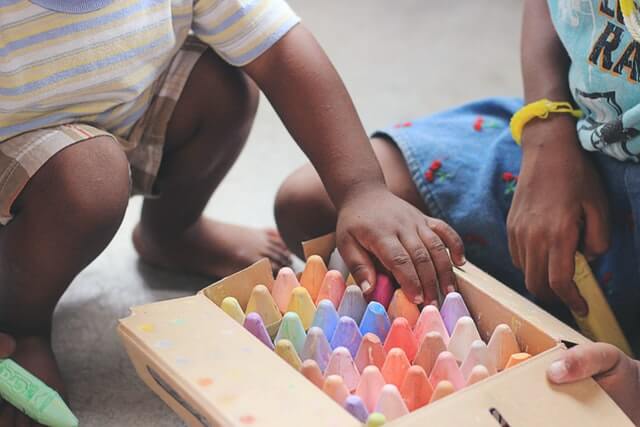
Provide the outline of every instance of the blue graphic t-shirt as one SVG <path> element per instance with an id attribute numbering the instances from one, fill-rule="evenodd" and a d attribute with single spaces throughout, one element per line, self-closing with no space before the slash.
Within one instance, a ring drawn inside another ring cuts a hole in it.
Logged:
<path id="1" fill-rule="evenodd" d="M 618 0 L 548 0 L 554 26 L 571 59 L 569 82 L 574 99 L 584 113 L 577 125 L 578 135 L 583 147 L 590 151 L 600 151 L 619 160 L 640 162 L 640 44 L 635 41 L 625 27 Z"/>

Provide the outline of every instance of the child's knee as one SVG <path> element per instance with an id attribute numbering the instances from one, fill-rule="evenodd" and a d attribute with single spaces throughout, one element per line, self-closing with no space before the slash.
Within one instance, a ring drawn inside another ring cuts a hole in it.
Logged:
<path id="1" fill-rule="evenodd" d="M 275 202 L 274 210 L 276 221 L 281 229 L 285 229 L 294 225 L 312 222 L 314 218 L 334 217 L 334 208 L 316 172 L 311 166 L 308 165 L 292 173 L 283 183 L 278 191 Z"/>
<path id="2" fill-rule="evenodd" d="M 81 235 L 94 239 L 103 237 L 110 239 L 117 229 L 124 215 L 129 197 L 129 164 L 122 150 L 110 137 L 99 137 L 72 145 L 54 156 L 40 169 L 25 188 L 20 214 L 33 218 L 45 215 L 51 226 L 65 228 L 71 237 Z"/>

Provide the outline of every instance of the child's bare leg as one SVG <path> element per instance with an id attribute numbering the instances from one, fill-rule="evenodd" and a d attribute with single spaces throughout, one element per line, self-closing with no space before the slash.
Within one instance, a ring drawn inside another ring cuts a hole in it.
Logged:
<path id="1" fill-rule="evenodd" d="M 0 330 L 16 337 L 17 345 L 13 359 L 54 387 L 63 392 L 63 384 L 51 348 L 50 337 L 52 313 L 59 299 L 75 276 L 100 254 L 112 238 L 120 224 L 128 202 L 129 192 L 128 162 L 120 147 L 109 138 L 99 137 L 67 147 L 47 162 L 30 181 L 15 204 L 15 219 L 6 226 L 0 228 Z M 30 426 L 26 418 L 8 405 L 0 406 L 0 426 Z"/>
<path id="2" fill-rule="evenodd" d="M 336 230 L 336 214 L 335 209 L 317 174 L 311 165 L 307 165 L 302 167 L 289 176 L 282 185 L 276 198 L 275 207 L 275 215 L 280 233 L 290 249 L 299 256 L 302 256 L 301 242 Z M 383 171 L 387 185 L 392 192 L 418 208 L 426 214 L 426 207 L 411 177 L 403 157 L 396 145 L 384 138 L 372 138 L 372 145 Z"/>
<path id="3" fill-rule="evenodd" d="M 248 137 L 258 105 L 258 92 L 256 87 L 241 71 L 226 64 L 211 51 L 207 51 L 194 68 L 169 124 L 165 156 L 159 175 L 160 198 L 145 200 L 140 223 L 134 233 L 134 243 L 142 258 L 149 262 L 163 267 L 217 277 L 228 275 L 264 257 L 271 257 L 275 269 L 288 263 L 288 251 L 275 230 L 262 230 L 220 223 L 203 217 L 202 213 L 211 196 L 238 157 Z M 238 203 L 246 203 L 248 209 L 251 201 L 238 193 Z"/>

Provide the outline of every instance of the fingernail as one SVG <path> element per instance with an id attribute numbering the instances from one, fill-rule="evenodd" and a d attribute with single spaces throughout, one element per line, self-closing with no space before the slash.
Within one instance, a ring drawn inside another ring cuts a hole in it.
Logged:
<path id="1" fill-rule="evenodd" d="M 424 303 L 424 297 L 421 295 L 417 295 L 413 300 L 414 303 L 419 305 L 420 304 Z"/>
<path id="2" fill-rule="evenodd" d="M 467 262 L 467 260 L 465 256 L 463 254 L 461 257 L 461 264 L 466 264 Z"/>
<path id="3" fill-rule="evenodd" d="M 365 280 L 361 282 L 360 286 L 363 293 L 366 294 L 372 289 L 372 285 L 366 280 Z"/>
<path id="4" fill-rule="evenodd" d="M 456 291 L 455 287 L 450 285 L 450 286 L 447 287 L 447 293 L 451 293 Z"/>
<path id="5" fill-rule="evenodd" d="M 561 382 L 566 376 L 568 372 L 564 360 L 559 360 L 554 362 L 549 366 L 548 371 L 548 375 L 551 380 L 555 382 Z"/>
<path id="6" fill-rule="evenodd" d="M 438 308 L 438 301 L 436 300 L 434 300 L 430 302 L 430 305 L 432 305 L 437 308 Z"/>

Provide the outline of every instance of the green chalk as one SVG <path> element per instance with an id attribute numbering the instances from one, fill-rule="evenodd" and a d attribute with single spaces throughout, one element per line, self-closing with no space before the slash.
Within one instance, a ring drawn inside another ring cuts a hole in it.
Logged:
<path id="1" fill-rule="evenodd" d="M 49 387 L 40 380 L 10 359 L 0 359 L 0 396 L 9 403 L 37 422 L 50 427 L 78 427 L 78 420 L 66 405 L 58 393 Z"/>

